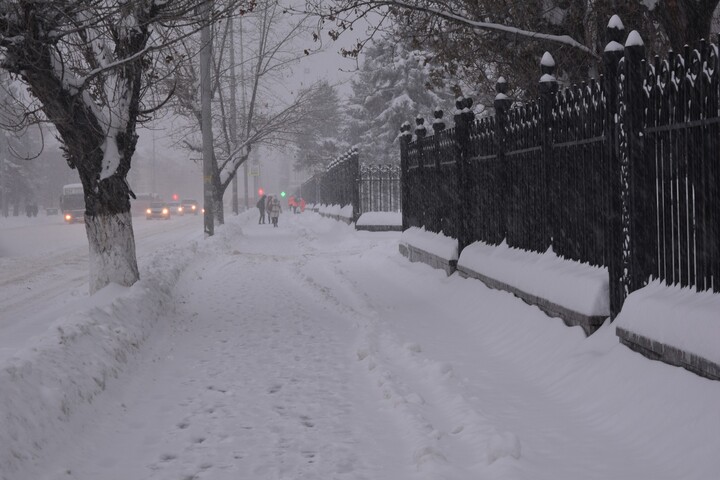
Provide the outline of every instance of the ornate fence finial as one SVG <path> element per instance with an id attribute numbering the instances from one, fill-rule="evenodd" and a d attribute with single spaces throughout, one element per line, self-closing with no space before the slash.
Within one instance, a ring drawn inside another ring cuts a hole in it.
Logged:
<path id="1" fill-rule="evenodd" d="M 556 67 L 554 59 L 549 52 L 545 52 L 541 61 L 541 72 L 542 74 L 540 80 L 539 88 L 541 95 L 555 93 L 558 88 L 558 83 L 554 74 Z"/>
<path id="2" fill-rule="evenodd" d="M 427 134 L 427 130 L 425 126 L 424 125 L 424 118 L 418 115 L 416 118 L 416 124 L 415 133 L 418 139 L 424 138 Z"/>
<path id="3" fill-rule="evenodd" d="M 610 78 L 614 78 L 618 64 L 624 53 L 624 47 L 622 41 L 625 35 L 624 26 L 618 15 L 613 15 L 608 23 L 606 31 L 607 43 L 603 54 L 606 74 L 610 74 Z"/>
<path id="4" fill-rule="evenodd" d="M 500 76 L 496 83 L 496 92 L 497 92 L 494 103 L 495 108 L 498 109 L 506 110 L 511 106 L 512 101 L 507 95 L 508 88 L 508 84 L 506 80 L 503 76 Z"/>
<path id="5" fill-rule="evenodd" d="M 434 118 L 433 123 L 433 130 L 436 134 L 442 131 L 447 127 L 443 119 L 444 113 L 442 109 L 438 105 L 435 109 L 433 113 Z"/>
<path id="6" fill-rule="evenodd" d="M 554 75 L 556 67 L 556 63 L 553 57 L 550 53 L 546 51 L 543 55 L 541 61 L 541 70 L 543 74 Z"/>
<path id="7" fill-rule="evenodd" d="M 461 95 L 460 96 L 456 98 L 455 104 L 455 108 L 453 114 L 453 120 L 456 125 L 457 125 L 464 107 L 465 97 Z"/>
<path id="8" fill-rule="evenodd" d="M 410 131 L 411 127 L 410 123 L 406 121 L 405 123 L 404 121 L 400 128 L 400 132 L 399 136 L 401 139 L 411 137 L 412 135 Z"/>
<path id="9" fill-rule="evenodd" d="M 625 34 L 625 29 L 623 23 L 618 15 L 613 15 L 610 19 L 606 28 L 607 43 L 615 42 L 621 44 Z"/>
<path id="10" fill-rule="evenodd" d="M 473 99 L 470 97 L 465 97 L 463 104 L 462 114 L 466 122 L 470 123 L 474 120 L 475 116 L 473 109 L 472 111 Z"/>

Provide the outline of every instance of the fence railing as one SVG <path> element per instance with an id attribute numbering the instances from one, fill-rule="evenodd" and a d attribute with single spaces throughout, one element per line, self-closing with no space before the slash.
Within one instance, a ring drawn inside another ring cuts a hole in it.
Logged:
<path id="1" fill-rule="evenodd" d="M 470 98 L 460 98 L 456 103 L 453 128 L 445 129 L 441 111 L 436 111 L 432 135 L 427 136 L 423 118 L 417 118 L 414 140 L 407 122 L 401 129 L 403 227 L 419 226 L 457 238 L 459 250 L 477 240 L 496 245 L 505 239 L 510 246 L 540 252 L 550 248 L 563 257 L 609 269 L 611 316 L 617 315 L 627 294 L 643 286 L 652 276 L 668 283 L 720 291 L 720 70 L 717 44 L 702 43 L 699 48 L 649 62 L 645 60 L 644 47 L 637 32 L 630 33 L 623 48 L 621 22 L 610 21 L 602 78 L 561 90 L 554 75 L 555 63 L 549 53 L 541 61 L 540 95 L 537 101 L 512 108 L 504 78 L 498 79 L 494 116 L 475 119 Z"/>
<path id="2" fill-rule="evenodd" d="M 400 212 L 402 207 L 400 196 L 400 165 L 369 164 L 361 164 L 360 168 L 359 187 L 359 207 L 361 213 L 370 212 Z"/>
<path id="3" fill-rule="evenodd" d="M 396 165 L 360 164 L 358 148 L 352 148 L 332 162 L 325 171 L 316 174 L 301 185 L 298 194 L 309 203 L 346 206 L 353 205 L 353 221 L 357 220 L 362 213 L 373 212 L 401 211 L 400 167 Z"/>

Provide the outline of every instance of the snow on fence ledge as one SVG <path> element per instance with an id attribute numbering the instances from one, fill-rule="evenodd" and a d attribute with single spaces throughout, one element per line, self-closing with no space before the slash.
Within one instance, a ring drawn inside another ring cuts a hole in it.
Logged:
<path id="1" fill-rule="evenodd" d="M 423 228 L 412 227 L 401 233 L 400 252 L 412 261 L 420 261 L 445 271 L 450 276 L 456 269 L 461 276 L 476 278 L 492 288 L 509 291 L 530 304 L 535 305 L 549 315 L 561 318 L 569 326 L 581 326 L 587 335 L 598 329 L 609 316 L 608 274 L 606 269 L 560 258 L 550 250 L 542 254 L 509 247 L 504 243 L 498 246 L 477 242 L 466 247 L 458 258 L 457 241 L 453 238 L 427 231 Z"/>
<path id="2" fill-rule="evenodd" d="M 697 374 L 711 379 L 720 380 L 720 294 L 707 291 L 698 292 L 691 288 L 681 288 L 677 286 L 669 286 L 656 280 L 645 287 L 630 294 L 627 298 L 620 314 L 615 321 L 617 335 L 623 344 L 649 358 L 684 368 Z"/>
<path id="3" fill-rule="evenodd" d="M 560 258 L 550 249 L 543 254 L 510 247 L 504 242 L 496 247 L 482 242 L 476 242 L 464 248 L 458 262 L 458 271 L 461 276 L 479 279 L 492 288 L 509 291 L 530 304 L 536 305 L 548 315 L 561 318 L 568 326 L 581 326 L 588 336 L 601 326 L 610 315 L 607 269 Z"/>
<path id="4" fill-rule="evenodd" d="M 420 261 L 451 274 L 456 270 L 462 276 L 479 279 L 492 288 L 509 291 L 530 304 L 535 305 L 549 315 L 561 318 L 569 326 L 579 325 L 589 335 L 599 328 L 609 317 L 608 275 L 606 269 L 563 259 L 550 250 L 543 254 L 508 247 L 505 243 L 495 247 L 478 241 L 466 247 L 458 257 L 456 240 L 415 226 L 402 233 L 399 246 L 400 252 L 412 261 Z M 709 291 L 698 292 L 693 288 L 667 285 L 656 279 L 645 287 L 630 294 L 614 323 L 621 343 L 651 359 L 684 368 L 706 378 L 720 381 L 720 294 Z"/>
<path id="5" fill-rule="evenodd" d="M 457 242 L 456 240 L 441 233 L 438 234 L 427 231 L 423 228 L 412 227 L 402 232 L 399 248 L 401 253 L 405 256 L 412 262 L 421 262 L 445 271 L 447 275 L 451 275 L 456 269 L 458 255 Z"/>
<path id="6" fill-rule="evenodd" d="M 402 231 L 402 214 L 399 212 L 388 212 L 378 211 L 376 212 L 368 212 L 362 213 L 356 222 L 356 230 L 381 231 Z"/>
<path id="7" fill-rule="evenodd" d="M 353 219 L 353 208 L 351 204 L 343 206 L 335 204 L 331 205 L 318 205 L 317 211 L 321 216 L 328 217 L 332 218 L 339 221 L 342 221 L 348 224 L 351 224 Z"/>

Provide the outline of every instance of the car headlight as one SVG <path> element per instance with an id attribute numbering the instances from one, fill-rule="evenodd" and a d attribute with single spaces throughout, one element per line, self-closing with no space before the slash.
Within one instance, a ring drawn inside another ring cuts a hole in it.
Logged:
<path id="1" fill-rule="evenodd" d="M 183 208 L 182 207 L 178 207 L 178 212 L 183 212 Z"/>
<path id="2" fill-rule="evenodd" d="M 168 214 L 168 209 L 166 208 L 165 207 L 162 211 L 163 214 L 166 215 Z"/>
<path id="3" fill-rule="evenodd" d="M 72 220 L 72 215 L 68 214 L 65 215 L 65 220 L 68 221 Z"/>
<path id="4" fill-rule="evenodd" d="M 192 210 L 196 210 L 196 206 L 194 205 L 192 205 L 191 208 Z"/>
<path id="5" fill-rule="evenodd" d="M 148 208 L 146 211 L 147 214 L 152 214 L 152 210 Z"/>

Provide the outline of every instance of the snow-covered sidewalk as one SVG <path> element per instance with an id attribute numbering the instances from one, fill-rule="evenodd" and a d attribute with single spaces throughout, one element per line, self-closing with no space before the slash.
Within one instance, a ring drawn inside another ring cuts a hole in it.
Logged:
<path id="1" fill-rule="evenodd" d="M 183 251 L 183 261 L 164 255 L 168 270 L 182 270 L 169 293 L 173 301 L 156 322 L 150 322 L 147 339 L 127 365 L 118 360 L 119 373 L 90 401 L 72 405 L 72 414 L 38 442 L 45 447 L 11 472 L 2 472 L 2 480 L 227 479 L 534 479 L 709 479 L 720 473 L 720 384 L 639 356 L 619 344 L 609 324 L 587 339 L 579 328 L 569 328 L 504 292 L 487 289 L 481 282 L 410 263 L 398 253 L 399 232 L 356 232 L 351 226 L 310 213 L 280 216 L 280 229 L 258 224 L 253 212 L 234 218 L 213 237 Z"/>

